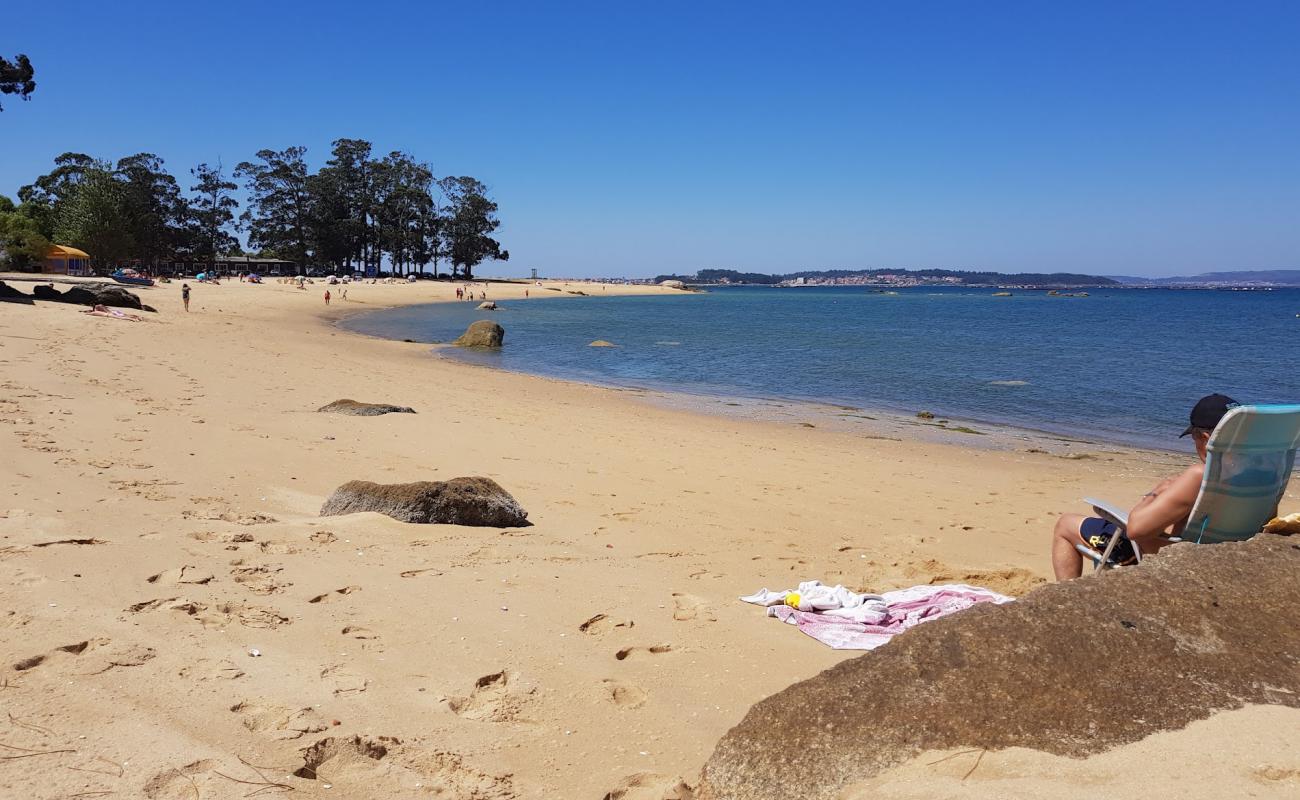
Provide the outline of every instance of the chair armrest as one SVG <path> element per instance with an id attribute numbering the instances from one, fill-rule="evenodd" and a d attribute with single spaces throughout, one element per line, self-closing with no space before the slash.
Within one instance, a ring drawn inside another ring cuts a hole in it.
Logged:
<path id="1" fill-rule="evenodd" d="M 1105 502 L 1085 497 L 1084 502 L 1092 506 L 1099 516 L 1114 523 L 1123 529 L 1127 529 L 1127 512 Z"/>

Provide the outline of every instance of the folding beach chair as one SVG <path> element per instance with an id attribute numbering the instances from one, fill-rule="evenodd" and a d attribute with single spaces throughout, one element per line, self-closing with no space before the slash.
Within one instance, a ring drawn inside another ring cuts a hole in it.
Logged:
<path id="1" fill-rule="evenodd" d="M 1300 405 L 1237 406 L 1224 416 L 1208 441 L 1205 472 L 1199 493 L 1181 537 L 1171 540 L 1210 543 L 1245 540 L 1255 535 L 1276 512 L 1281 498 L 1286 491 L 1300 444 Z M 1093 561 L 1097 570 L 1114 567 L 1109 558 L 1120 537 L 1113 535 L 1103 553 L 1080 543 L 1076 547 L 1080 553 Z M 1127 526 L 1127 513 L 1100 501 L 1085 498 L 1099 516 L 1114 523 L 1123 531 Z M 1141 557 L 1137 543 L 1132 543 L 1139 562 Z"/>

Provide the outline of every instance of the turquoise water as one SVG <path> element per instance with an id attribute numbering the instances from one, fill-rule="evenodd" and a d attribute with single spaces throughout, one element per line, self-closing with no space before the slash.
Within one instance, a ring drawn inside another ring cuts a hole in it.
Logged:
<path id="1" fill-rule="evenodd" d="M 453 340 L 474 319 L 491 318 L 506 327 L 506 345 L 499 353 L 448 349 L 446 356 L 506 369 L 617 386 L 632 386 L 725 396 L 805 400 L 913 413 L 923 408 L 944 416 L 1137 444 L 1176 447 L 1189 407 L 1202 395 L 1219 390 L 1243 402 L 1300 402 L 1300 290 L 1253 292 L 1146 290 L 1095 290 L 1086 298 L 1049 297 L 1044 292 L 1015 292 L 1012 297 L 994 297 L 991 290 L 916 288 L 888 295 L 857 287 L 780 289 L 736 287 L 683 296 L 546 298 L 504 302 L 498 312 L 477 311 L 476 303 L 440 304 L 382 311 L 351 319 L 346 327 L 373 335 L 433 342 Z M 595 339 L 611 340 L 618 348 L 589 348 Z"/>

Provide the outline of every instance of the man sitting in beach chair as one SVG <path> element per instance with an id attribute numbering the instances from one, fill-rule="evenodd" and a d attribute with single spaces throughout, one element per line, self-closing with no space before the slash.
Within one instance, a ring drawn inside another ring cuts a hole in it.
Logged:
<path id="1" fill-rule="evenodd" d="M 1199 495 L 1204 477 L 1208 443 L 1214 430 L 1227 412 L 1239 404 L 1223 394 L 1213 394 L 1198 400 L 1190 415 L 1190 425 L 1180 437 L 1191 435 L 1199 460 L 1178 475 L 1163 480 L 1142 498 L 1129 513 L 1124 531 L 1112 520 L 1075 514 L 1061 515 L 1053 531 L 1052 562 L 1057 581 L 1076 578 L 1082 574 L 1083 555 L 1077 546 L 1081 544 L 1094 553 L 1108 553 L 1109 565 L 1129 565 L 1155 552 L 1181 535 Z M 1117 534 L 1120 540 L 1110 544 Z"/>

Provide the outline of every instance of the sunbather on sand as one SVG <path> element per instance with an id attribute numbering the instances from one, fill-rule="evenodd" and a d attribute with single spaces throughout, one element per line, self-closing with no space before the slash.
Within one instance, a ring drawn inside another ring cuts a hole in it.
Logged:
<path id="1" fill-rule="evenodd" d="M 1204 471 L 1207 445 L 1211 434 L 1226 412 L 1238 404 L 1223 394 L 1212 394 L 1200 399 L 1190 413 L 1190 425 L 1181 436 L 1191 435 L 1199 460 L 1178 475 L 1164 479 L 1138 501 L 1129 514 L 1127 528 L 1111 553 L 1110 562 L 1117 564 L 1132 564 L 1138 559 L 1132 545 L 1137 544 L 1142 555 L 1152 554 L 1169 543 L 1168 538 L 1180 535 L 1199 493 Z M 1075 548 L 1081 543 L 1102 552 L 1117 532 L 1117 525 L 1105 519 L 1067 513 L 1059 518 L 1053 531 L 1052 560 L 1056 579 L 1063 580 L 1080 577 L 1084 558 Z"/>

